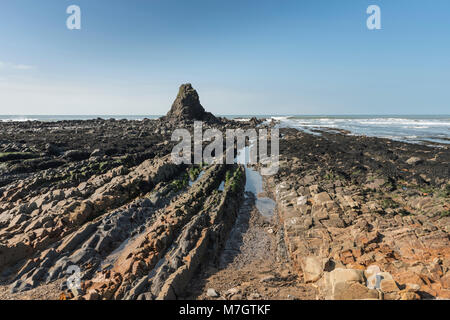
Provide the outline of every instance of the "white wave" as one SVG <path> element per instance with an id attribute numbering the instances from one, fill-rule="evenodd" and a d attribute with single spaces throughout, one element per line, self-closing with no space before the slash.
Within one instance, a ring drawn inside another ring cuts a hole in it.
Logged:
<path id="1" fill-rule="evenodd" d="M 422 143 L 424 139 L 436 141 L 440 138 L 450 139 L 450 122 L 448 118 L 436 119 L 380 118 L 329 118 L 325 117 L 311 118 L 289 118 L 281 119 L 280 127 L 290 127 L 298 129 L 311 134 L 313 128 L 321 129 L 326 127 L 343 129 L 348 131 L 353 135 L 357 135 L 374 136 L 396 140 Z"/>
<path id="2" fill-rule="evenodd" d="M 287 120 L 293 118 L 289 116 L 273 116 L 270 118 L 276 121 L 282 121 Z"/>
<path id="3" fill-rule="evenodd" d="M 350 118 L 349 121 L 354 121 L 358 123 L 369 125 L 390 125 L 394 124 L 399 125 L 408 125 L 412 126 L 416 125 L 425 126 L 450 126 L 450 122 L 443 120 L 437 119 L 433 121 L 429 120 L 411 119 L 388 118 L 382 118 L 378 119 L 359 119 L 355 120 Z"/>
<path id="4" fill-rule="evenodd" d="M 4 119 L 0 119 L 0 122 L 21 122 L 34 121 L 38 121 L 38 119 L 30 118 L 8 118 Z"/>

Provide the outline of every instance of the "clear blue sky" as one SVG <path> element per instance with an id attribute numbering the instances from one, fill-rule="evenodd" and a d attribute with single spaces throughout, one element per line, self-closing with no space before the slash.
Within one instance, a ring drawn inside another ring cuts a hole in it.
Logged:
<path id="1" fill-rule="evenodd" d="M 0 6 L 0 114 L 162 114 L 167 112 L 181 83 L 191 82 L 199 92 L 202 103 L 209 111 L 219 114 L 450 114 L 450 0 L 342 0 L 338 1 L 310 0 L 226 0 L 44 0 L 2 0 Z M 71 31 L 66 28 L 66 8 L 72 4 L 80 5 L 82 12 L 82 31 Z M 382 15 L 382 30 L 371 31 L 366 28 L 366 8 L 371 4 L 380 5 Z"/>

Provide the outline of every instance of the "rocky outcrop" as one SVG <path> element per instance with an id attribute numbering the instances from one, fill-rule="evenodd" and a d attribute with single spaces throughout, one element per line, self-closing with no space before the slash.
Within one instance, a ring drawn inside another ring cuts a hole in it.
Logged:
<path id="1" fill-rule="evenodd" d="M 9 227 L 0 232 L 2 243 L 1 252 L 3 276 L 11 275 L 11 293 L 22 292 L 68 276 L 67 272 L 72 265 L 78 267 L 82 273 L 83 290 L 78 290 L 75 295 L 84 299 L 102 298 L 109 299 L 173 299 L 180 294 L 206 255 L 211 259 L 219 254 L 234 221 L 241 202 L 245 180 L 242 167 L 221 165 L 204 168 L 201 178 L 190 186 L 184 182 L 188 174 L 182 173 L 180 180 L 174 179 L 183 167 L 173 165 L 167 156 L 153 161 L 148 160 L 130 170 L 114 169 L 103 175 L 94 177 L 70 190 L 62 190 L 30 200 L 35 206 L 10 210 L 4 213 L 12 219 Z M 51 207 L 53 194 L 62 195 L 70 194 L 74 198 Z M 224 178 L 228 169 L 232 178 L 222 192 L 217 190 Z M 74 296 L 73 290 L 67 292 L 66 298 Z M 35 214 L 20 219 L 31 211 Z"/>
<path id="2" fill-rule="evenodd" d="M 200 103 L 198 92 L 193 88 L 191 84 L 184 84 L 181 85 L 177 96 L 170 110 L 167 114 L 163 119 L 164 120 L 175 123 L 182 121 L 191 121 L 195 120 L 202 121 L 210 123 L 217 123 L 219 120 L 212 114 L 206 111 Z"/>
<path id="3" fill-rule="evenodd" d="M 242 174 L 234 175 L 233 181 L 221 192 L 216 192 L 225 174 L 225 166 L 213 166 L 206 171 L 199 181 L 184 194 L 177 198 L 168 206 L 156 213 L 157 217 L 135 240 L 129 242 L 121 251 L 116 261 L 109 267 L 104 268 L 91 279 L 87 279 L 84 285 L 85 292 L 89 294 L 95 292 L 95 296 L 108 299 L 174 299 L 182 294 L 197 268 L 207 256 L 209 261 L 217 257 L 233 224 L 241 201 L 241 196 L 245 181 Z M 238 173 L 243 168 L 235 167 Z M 231 188 L 232 183 L 236 184 L 237 188 Z"/>
<path id="4" fill-rule="evenodd" d="M 206 121 L 205 127 L 248 128 L 262 123 L 255 118 L 248 122 L 218 120 L 202 108 L 196 91 L 190 85 L 183 85 L 171 111 L 161 120 L 126 121 L 115 120 L 64 121 L 52 123 L 0 123 L 0 289 L 6 288 L 16 295 L 34 288 L 40 288 L 68 278 L 70 268 L 76 266 L 80 271 L 81 288 L 60 287 L 63 299 L 181 299 L 198 269 L 230 260 L 242 247 L 238 246 L 247 211 L 254 213 L 255 199 L 245 193 L 245 169 L 238 165 L 176 165 L 171 162 L 171 132 L 182 123 L 191 131 L 193 120 Z M 250 268 L 247 275 L 261 286 L 272 285 L 275 293 L 281 284 L 295 283 L 287 295 L 301 298 L 315 298 L 318 289 L 320 299 L 370 299 L 401 300 L 450 298 L 450 188 L 449 173 L 450 155 L 448 147 L 434 148 L 380 139 L 317 131 L 315 135 L 284 128 L 280 142 L 280 172 L 265 179 L 271 196 L 277 203 L 277 216 L 269 228 L 250 219 L 250 244 L 260 243 L 259 253 L 265 253 L 269 242 L 260 241 L 259 233 L 270 234 L 276 245 L 269 248 L 290 266 L 268 277 L 273 260 L 256 266 L 265 266 L 264 277 L 255 277 Z M 262 298 L 252 291 L 256 283 L 242 284 L 236 289 L 214 286 L 219 292 L 200 288 L 208 298 Z M 247 256 L 255 246 L 244 248 Z M 239 263 L 250 261 L 244 257 Z"/>
<path id="5" fill-rule="evenodd" d="M 39 257 L 41 251 L 50 247 L 61 239 L 75 237 L 89 222 L 103 216 L 109 212 L 149 192 L 155 185 L 176 175 L 181 168 L 170 161 L 170 156 L 159 159 L 145 161 L 140 165 L 129 170 L 121 166 L 105 173 L 91 178 L 77 186 L 50 191 L 45 194 L 22 196 L 20 201 L 26 201 L 24 206 L 13 206 L 2 213 L 2 217 L 8 217 L 12 220 L 7 227 L 2 229 L 0 233 L 0 242 L 2 249 L 0 253 L 0 270 L 6 266 L 36 253 Z M 10 204 L 15 195 L 14 193 L 8 197 L 0 199 L 2 203 Z M 35 266 L 39 266 L 39 258 L 33 261 Z M 25 270 L 29 268 L 28 264 L 21 270 Z M 27 271 L 24 280 L 29 276 Z"/>
<path id="6" fill-rule="evenodd" d="M 286 130 L 280 143 L 281 165 L 279 174 L 268 179 L 278 204 L 280 222 L 285 230 L 284 240 L 293 265 L 305 283 L 311 283 L 319 287 L 322 299 L 366 299 L 407 300 L 411 299 L 450 298 L 449 278 L 450 274 L 450 218 L 448 214 L 450 200 L 448 171 L 430 169 L 439 166 L 448 165 L 450 158 L 448 148 L 433 150 L 424 146 L 412 146 L 380 139 L 329 134 L 314 136 L 293 130 Z M 423 162 L 398 160 L 410 159 L 412 152 L 419 155 Z M 428 159 L 440 158 L 440 163 Z M 394 166 L 391 161 L 392 157 L 397 159 Z"/>
<path id="7" fill-rule="evenodd" d="M 189 85 L 183 85 L 169 115 L 170 121 L 145 119 L 140 121 L 94 119 L 86 121 L 0 123 L 0 228 L 0 289 L 8 288 L 10 294 L 19 297 L 30 290 L 37 290 L 68 278 L 72 267 L 79 269 L 83 288 L 73 289 L 61 287 L 62 299 L 169 299 L 179 296 L 199 265 L 204 263 L 205 258 L 216 259 L 235 220 L 243 195 L 245 180 L 242 167 L 236 165 L 202 166 L 174 165 L 170 153 L 174 144 L 169 142 L 171 133 L 182 122 L 192 131 L 192 120 L 206 120 L 205 127 L 218 124 L 218 120 L 204 110 L 194 89 Z M 246 127 L 250 124 L 230 122 L 226 126 Z M 228 185 L 218 190 L 228 171 Z"/>

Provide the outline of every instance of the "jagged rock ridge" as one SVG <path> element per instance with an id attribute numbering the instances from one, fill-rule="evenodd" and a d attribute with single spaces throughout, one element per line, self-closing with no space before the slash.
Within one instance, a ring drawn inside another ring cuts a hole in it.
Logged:
<path id="1" fill-rule="evenodd" d="M 186 84 L 181 85 L 177 96 L 170 110 L 167 114 L 163 119 L 171 122 L 176 121 L 196 120 L 208 122 L 218 122 L 218 120 L 211 112 L 206 112 L 200 102 L 198 93 L 197 92 L 190 83 Z"/>

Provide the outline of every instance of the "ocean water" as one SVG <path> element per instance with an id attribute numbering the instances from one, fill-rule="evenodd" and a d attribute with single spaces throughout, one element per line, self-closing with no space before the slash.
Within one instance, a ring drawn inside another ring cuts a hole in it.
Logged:
<path id="1" fill-rule="evenodd" d="M 373 136 L 414 143 L 431 143 L 450 144 L 450 115 L 409 116 L 405 115 L 399 116 L 372 115 L 368 116 L 355 115 L 337 116 L 333 115 L 325 116 L 300 116 L 292 115 L 288 116 L 272 115 L 221 115 L 228 118 L 240 120 L 247 120 L 253 117 L 270 119 L 272 118 L 280 121 L 280 127 L 292 127 L 309 133 L 318 134 L 314 129 L 326 130 L 331 129 L 341 129 L 349 131 L 350 134 L 359 135 Z M 118 120 L 123 119 L 133 120 L 154 119 L 159 118 L 161 115 L 65 115 L 61 116 L 55 115 L 16 115 L 10 116 L 0 115 L 0 122 L 15 121 L 50 121 L 73 120 L 86 120 L 100 118 L 106 119 L 113 118 Z"/>
<path id="2" fill-rule="evenodd" d="M 450 116 L 446 115 L 440 116 L 382 116 L 377 115 L 373 116 L 301 116 L 273 117 L 280 121 L 280 127 L 291 127 L 311 133 L 318 134 L 312 130 L 317 129 L 325 130 L 330 129 L 341 129 L 349 131 L 352 135 L 360 135 L 380 137 L 401 141 L 413 143 L 424 143 L 426 144 L 430 142 L 444 144 L 450 144 Z"/>

